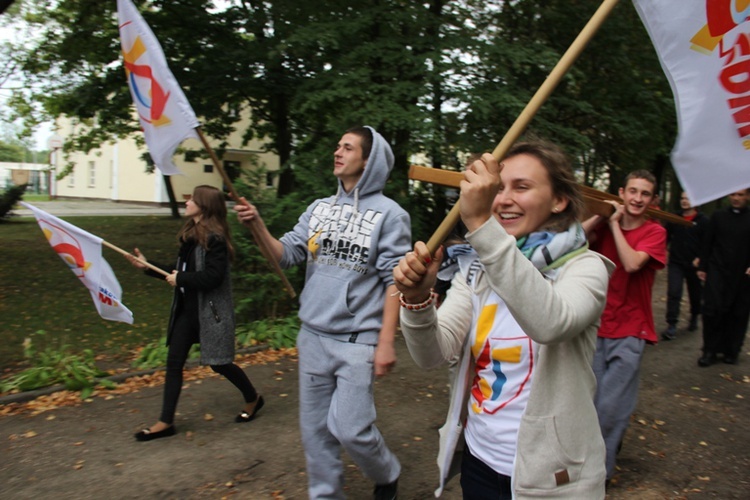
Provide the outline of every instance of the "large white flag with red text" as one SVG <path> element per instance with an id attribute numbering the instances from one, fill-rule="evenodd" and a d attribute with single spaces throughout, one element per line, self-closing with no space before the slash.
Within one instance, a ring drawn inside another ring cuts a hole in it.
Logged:
<path id="1" fill-rule="evenodd" d="M 679 180 L 693 204 L 698 205 L 750 186 L 750 19 L 750 2 L 735 0 L 632 0 L 648 31 L 673 90 L 678 114 L 678 138 L 672 153 L 672 162 Z"/>
<path id="2" fill-rule="evenodd" d="M 31 210 L 49 243 L 75 275 L 89 291 L 97 310 L 102 318 L 133 324 L 133 313 L 121 302 L 122 290 L 111 268 L 102 255 L 102 239 L 91 234 L 46 212 L 27 203 L 21 202 L 23 206 Z"/>
<path id="3" fill-rule="evenodd" d="M 171 160 L 174 152 L 181 142 L 188 138 L 199 138 L 195 128 L 199 126 L 199 121 L 169 68 L 159 42 L 136 8 L 130 0 L 117 0 L 120 37 L 126 74 L 128 83 L 150 154 L 156 166 L 167 176 L 181 173 Z"/>

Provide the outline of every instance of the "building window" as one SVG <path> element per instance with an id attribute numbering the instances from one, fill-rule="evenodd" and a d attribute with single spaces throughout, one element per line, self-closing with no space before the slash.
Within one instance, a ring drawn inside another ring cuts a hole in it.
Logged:
<path id="1" fill-rule="evenodd" d="M 88 166 L 88 187 L 95 187 L 96 183 L 96 175 L 95 162 L 93 161 L 89 161 Z"/>
<path id="2" fill-rule="evenodd" d="M 274 173 L 272 172 L 267 172 L 266 175 L 266 187 L 269 188 L 273 188 L 274 186 Z"/>
<path id="3" fill-rule="evenodd" d="M 203 165 L 204 171 L 204 173 L 212 173 L 213 171 L 213 164 L 205 164 Z"/>
<path id="4" fill-rule="evenodd" d="M 224 170 L 231 181 L 236 180 L 239 176 L 241 172 L 241 162 L 237 161 L 225 160 L 223 163 Z"/>
<path id="5" fill-rule="evenodd" d="M 68 174 L 67 178 L 68 180 L 68 187 L 73 188 L 75 185 L 75 173 L 76 172 L 72 171 Z"/>

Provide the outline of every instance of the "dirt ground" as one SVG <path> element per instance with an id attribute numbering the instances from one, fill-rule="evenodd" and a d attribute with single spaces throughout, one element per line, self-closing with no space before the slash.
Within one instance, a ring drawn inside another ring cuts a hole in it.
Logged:
<path id="1" fill-rule="evenodd" d="M 306 495 L 305 467 L 297 423 L 297 384 L 296 359 L 286 358 L 272 364 L 248 366 L 246 371 L 267 401 L 255 422 L 239 425 L 232 421 L 241 404 L 235 389 L 227 382 L 214 376 L 185 383 L 176 423 L 179 433 L 174 437 L 146 443 L 135 442 L 131 434 L 158 417 L 162 386 L 146 388 L 132 394 L 95 399 L 78 407 L 55 409 L 32 416 L 28 413 L 0 417 L 0 499 L 158 498 L 163 499 L 237 498 L 242 499 L 304 499 Z M 647 348 L 643 364 L 639 403 L 618 459 L 618 472 L 608 492 L 609 499 L 749 499 L 750 491 L 750 356 L 744 352 L 738 365 L 721 364 L 699 369 L 700 331 L 686 333 L 684 320 L 677 339 Z M 447 409 L 447 373 L 443 370 L 422 372 L 412 363 L 401 338 L 398 343 L 399 365 L 393 374 L 377 382 L 378 425 L 404 466 L 400 482 L 400 499 L 429 499 L 436 486 L 437 431 Z M 354 499 L 371 498 L 372 486 L 346 458 L 347 497 Z M 658 275 L 654 303 L 657 328 L 663 328 L 665 285 L 663 272 Z M 451 500 L 461 498 L 457 479 L 452 481 L 442 497 Z"/>

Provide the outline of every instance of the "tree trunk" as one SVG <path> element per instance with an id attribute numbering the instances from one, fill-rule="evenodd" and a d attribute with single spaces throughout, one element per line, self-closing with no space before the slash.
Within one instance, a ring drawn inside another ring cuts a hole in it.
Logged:
<path id="1" fill-rule="evenodd" d="M 176 219 L 180 218 L 178 207 L 178 203 L 175 197 L 173 187 L 171 181 L 171 176 L 163 175 L 164 182 L 167 192 L 172 217 Z"/>

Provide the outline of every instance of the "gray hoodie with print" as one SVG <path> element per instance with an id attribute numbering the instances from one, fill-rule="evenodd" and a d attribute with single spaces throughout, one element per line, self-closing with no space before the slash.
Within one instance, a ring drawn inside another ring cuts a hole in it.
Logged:
<path id="1" fill-rule="evenodd" d="M 285 268 L 307 261 L 306 282 L 300 298 L 299 316 L 305 328 L 322 335 L 350 340 L 352 334 L 357 334 L 355 342 L 375 345 L 382 322 L 385 289 L 393 283 L 392 271 L 401 257 L 411 249 L 410 216 L 396 202 L 381 194 L 394 163 L 393 153 L 387 141 L 370 126 L 373 136 L 372 149 L 364 171 L 354 189 L 347 194 L 339 180 L 337 195 L 314 201 L 301 216 L 294 228 L 280 239 L 284 248 L 280 265 Z"/>

